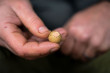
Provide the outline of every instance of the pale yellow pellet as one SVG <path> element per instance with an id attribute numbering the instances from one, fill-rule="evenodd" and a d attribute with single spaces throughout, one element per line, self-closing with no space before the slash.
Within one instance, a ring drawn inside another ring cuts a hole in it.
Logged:
<path id="1" fill-rule="evenodd" d="M 48 38 L 50 42 L 56 43 L 60 43 L 62 38 L 60 33 L 56 31 L 52 31 L 49 35 L 49 37 Z"/>

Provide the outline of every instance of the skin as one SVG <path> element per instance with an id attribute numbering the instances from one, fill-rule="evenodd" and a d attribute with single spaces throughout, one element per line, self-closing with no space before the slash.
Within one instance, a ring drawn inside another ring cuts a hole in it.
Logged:
<path id="1" fill-rule="evenodd" d="M 6 47 L 9 50 L 13 53 L 18 56 L 26 59 L 31 60 L 47 55 L 58 50 L 60 45 L 55 43 L 50 43 L 52 42 L 47 41 L 47 38 L 50 32 L 50 31 L 45 25 L 43 22 L 37 15 L 33 10 L 29 1 L 30 0 L 0 0 L 0 46 Z M 63 28 L 59 28 L 55 30 L 60 32 L 59 33 L 63 36 L 66 32 Z M 60 30 L 62 31 L 59 31 Z"/>
<path id="2" fill-rule="evenodd" d="M 26 59 L 31 60 L 47 55 L 57 50 L 59 50 L 58 49 L 60 45 L 55 43 L 52 43 L 46 40 L 50 32 L 49 29 L 46 28 L 44 23 L 43 22 L 37 15 L 33 10 L 29 1 L 27 0 L 0 0 L 0 46 L 6 47 L 9 50 L 16 55 Z M 86 61 L 86 60 L 91 59 L 104 53 L 108 51 L 110 46 L 110 38 L 109 40 L 110 34 L 110 12 L 110 4 L 107 2 L 102 2 L 85 10 L 78 13 L 70 19 L 66 25 L 64 26 L 64 30 L 63 28 L 59 28 L 54 31 L 58 31 L 62 36 L 61 49 L 62 47 L 61 51 L 65 54 L 71 56 L 75 59 Z M 69 34 L 66 36 L 67 32 Z"/>
<path id="3" fill-rule="evenodd" d="M 110 3 L 105 1 L 106 2 L 102 2 L 91 7 L 79 12 L 74 16 L 70 19 L 64 27 L 67 30 L 68 34 L 67 38 L 66 39 L 62 45 L 62 47 L 61 51 L 66 55 L 70 56 L 75 59 L 78 60 L 80 60 L 87 61 L 92 59 L 107 52 L 109 50 L 110 46 Z"/>

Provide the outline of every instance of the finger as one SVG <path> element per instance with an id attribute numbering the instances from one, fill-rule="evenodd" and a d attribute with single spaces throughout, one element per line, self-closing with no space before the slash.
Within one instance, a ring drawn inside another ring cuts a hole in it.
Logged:
<path id="1" fill-rule="evenodd" d="M 77 60 L 81 59 L 82 61 L 83 57 L 83 54 L 87 47 L 87 44 L 83 43 L 82 43 L 78 41 L 79 42 L 76 42 L 75 46 L 72 53 L 74 55 L 72 55 L 74 59 L 79 59 Z"/>
<path id="2" fill-rule="evenodd" d="M 68 36 L 64 42 L 61 47 L 61 51 L 66 55 L 71 55 L 72 50 L 74 46 L 74 42 L 73 38 L 69 37 Z"/>
<path id="3" fill-rule="evenodd" d="M 50 52 L 54 52 L 54 51 L 58 50 L 59 46 L 58 44 L 49 42 L 48 41 L 40 43 L 34 42 L 27 42 L 27 41 L 22 34 L 22 33 L 15 25 L 11 24 L 7 24 L 3 25 L 8 27 L 6 29 L 0 27 L 0 29 L 4 29 L 5 30 L 0 31 L 0 32 L 2 36 L 2 38 L 7 44 L 10 48 L 8 49 L 17 55 L 21 57 L 25 58 L 33 56 L 39 57 L 40 55 L 44 55 L 50 53 Z"/>
<path id="4" fill-rule="evenodd" d="M 110 47 L 110 38 L 109 40 L 110 36 L 110 32 L 108 31 L 105 33 L 106 35 L 104 38 L 103 42 L 102 42 L 100 47 L 99 47 L 98 51 L 100 55 L 108 51 Z"/>
<path id="5" fill-rule="evenodd" d="M 16 3 L 13 3 L 16 5 L 12 6 L 14 11 L 15 11 L 20 19 L 23 23 L 26 28 L 28 28 L 29 31 L 36 36 L 37 36 L 41 38 L 47 38 L 50 32 L 46 26 L 45 26 L 43 22 L 36 14 L 32 8 L 30 4 L 27 0 L 17 0 Z"/>
<path id="6" fill-rule="evenodd" d="M 55 31 L 59 32 L 61 34 L 62 38 L 62 42 L 66 39 L 67 33 L 65 29 L 63 28 L 57 28 Z"/>
<path id="7" fill-rule="evenodd" d="M 89 45 L 87 49 L 85 51 L 83 55 L 86 60 L 90 60 L 94 58 L 95 58 L 95 57 L 97 53 L 96 47 L 95 49 L 92 45 Z"/>
<path id="8" fill-rule="evenodd" d="M 91 37 L 90 44 L 97 48 L 98 46 L 98 49 L 101 45 L 105 37 L 105 35 L 106 31 L 102 28 L 98 28 L 98 30 L 94 30 L 93 32 L 94 32 Z"/>
<path id="9" fill-rule="evenodd" d="M 91 33 L 91 30 L 89 29 L 85 30 L 86 28 L 78 26 L 74 26 L 76 27 L 70 27 L 69 32 L 73 33 L 75 39 L 77 39 L 79 41 L 83 42 L 87 42 L 91 35 L 90 31 Z"/>
<path id="10" fill-rule="evenodd" d="M 105 30 L 100 28 L 97 28 L 99 29 L 92 31 L 94 32 L 91 37 L 89 46 L 86 51 L 85 54 L 87 56 L 90 58 L 95 58 L 93 57 L 97 56 L 98 52 L 97 52 L 103 41 L 105 36 L 104 37 L 105 33 Z"/>

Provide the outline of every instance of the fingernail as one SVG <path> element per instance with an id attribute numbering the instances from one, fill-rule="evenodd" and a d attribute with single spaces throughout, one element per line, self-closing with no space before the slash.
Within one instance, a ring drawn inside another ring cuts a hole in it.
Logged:
<path id="1" fill-rule="evenodd" d="M 51 53 L 55 52 L 57 48 L 54 48 L 50 50 L 50 54 Z"/>
<path id="2" fill-rule="evenodd" d="M 43 26 L 38 29 L 40 33 L 44 33 L 48 31 L 50 31 L 44 26 Z"/>

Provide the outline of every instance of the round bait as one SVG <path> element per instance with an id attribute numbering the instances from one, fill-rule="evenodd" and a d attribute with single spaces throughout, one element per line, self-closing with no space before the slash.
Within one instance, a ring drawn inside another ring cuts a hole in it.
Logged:
<path id="1" fill-rule="evenodd" d="M 48 39 L 49 39 L 50 42 L 56 43 L 60 43 L 60 42 L 62 38 L 60 33 L 56 31 L 52 31 L 49 35 Z"/>

